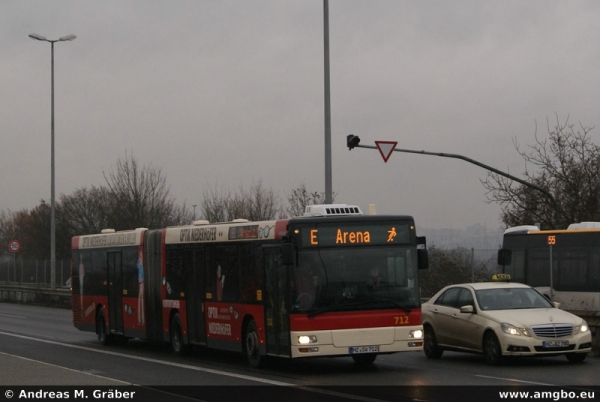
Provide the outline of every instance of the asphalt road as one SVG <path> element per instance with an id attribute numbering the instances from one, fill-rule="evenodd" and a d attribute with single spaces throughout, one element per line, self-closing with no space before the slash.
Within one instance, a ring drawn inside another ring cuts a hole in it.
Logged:
<path id="1" fill-rule="evenodd" d="M 98 344 L 94 333 L 80 332 L 72 326 L 70 310 L 0 303 L 0 368 L 0 387 L 47 387 L 66 386 L 107 387 L 111 389 L 135 389 L 139 392 L 161 392 L 151 398 L 158 400 L 176 400 L 181 397 L 204 400 L 264 400 L 265 392 L 276 393 L 286 390 L 285 399 L 291 401 L 296 399 L 287 394 L 293 389 L 298 400 L 306 401 L 306 393 L 310 393 L 309 400 L 434 400 L 469 400 L 473 392 L 490 392 L 495 395 L 497 390 L 533 387 L 556 390 L 597 390 L 600 396 L 600 358 L 588 358 L 583 364 L 571 364 L 563 357 L 514 360 L 502 367 L 488 367 L 479 355 L 446 352 L 439 361 L 428 360 L 422 353 L 403 353 L 379 357 L 372 367 L 360 368 L 349 358 L 326 358 L 299 360 L 274 359 L 265 369 L 251 369 L 241 355 L 199 348 L 183 359 L 173 356 L 168 345 L 131 339 L 127 345 L 105 347 Z M 451 386 L 453 390 L 452 399 L 446 390 Z"/>

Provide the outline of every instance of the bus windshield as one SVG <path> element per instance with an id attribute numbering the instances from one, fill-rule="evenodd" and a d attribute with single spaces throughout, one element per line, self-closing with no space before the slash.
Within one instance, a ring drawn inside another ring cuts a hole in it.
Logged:
<path id="1" fill-rule="evenodd" d="M 330 311 L 352 311 L 370 309 L 378 309 L 401 308 L 407 311 L 420 306 L 417 277 L 417 253 L 415 248 L 393 247 L 346 248 L 330 248 L 315 250 L 302 250 L 298 256 L 298 266 L 293 269 L 293 294 L 291 312 L 315 314 Z"/>

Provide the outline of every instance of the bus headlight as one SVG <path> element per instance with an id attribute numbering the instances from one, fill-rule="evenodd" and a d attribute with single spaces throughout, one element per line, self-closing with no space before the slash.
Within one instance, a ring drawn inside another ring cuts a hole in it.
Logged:
<path id="1" fill-rule="evenodd" d="M 420 330 L 411 330 L 409 333 L 409 338 L 414 339 L 424 338 L 423 337 L 423 331 L 419 329 Z"/>
<path id="2" fill-rule="evenodd" d="M 303 345 L 313 343 L 317 343 L 317 337 L 314 335 L 303 335 L 298 337 L 298 343 Z"/>

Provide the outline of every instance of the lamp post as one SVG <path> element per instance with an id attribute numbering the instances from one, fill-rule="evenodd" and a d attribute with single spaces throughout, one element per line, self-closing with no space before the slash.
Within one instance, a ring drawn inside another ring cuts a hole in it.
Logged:
<path id="1" fill-rule="evenodd" d="M 329 39 L 329 13 L 328 0 L 323 0 L 324 13 L 324 95 L 325 135 L 325 204 L 331 204 L 333 201 L 332 178 L 332 163 L 331 140 L 331 122 L 330 89 L 330 62 Z"/>
<path id="2" fill-rule="evenodd" d="M 50 40 L 43 36 L 36 34 L 30 34 L 29 37 L 36 40 L 48 42 L 51 44 L 51 288 L 56 289 L 56 250 L 55 227 L 55 163 L 54 140 L 54 43 L 62 41 L 72 41 L 77 37 L 73 34 L 62 37 L 56 40 Z"/>

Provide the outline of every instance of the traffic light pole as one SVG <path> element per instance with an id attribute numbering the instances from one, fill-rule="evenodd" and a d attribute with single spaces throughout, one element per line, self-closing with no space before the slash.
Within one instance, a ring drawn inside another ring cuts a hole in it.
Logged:
<path id="1" fill-rule="evenodd" d="M 425 155 L 429 155 L 441 157 L 459 159 L 470 163 L 502 176 L 536 190 L 547 196 L 552 203 L 555 211 L 555 220 L 554 224 L 556 229 L 559 215 L 559 207 L 554 197 L 546 190 L 538 186 L 511 175 L 472 159 L 461 155 L 455 154 L 432 152 L 421 150 L 414 150 L 394 148 L 393 151 L 396 152 L 409 153 Z M 350 151 L 354 148 L 358 148 L 379 149 L 375 146 L 365 145 L 359 145 L 360 141 L 360 137 L 353 135 L 347 135 L 347 145 Z"/>

